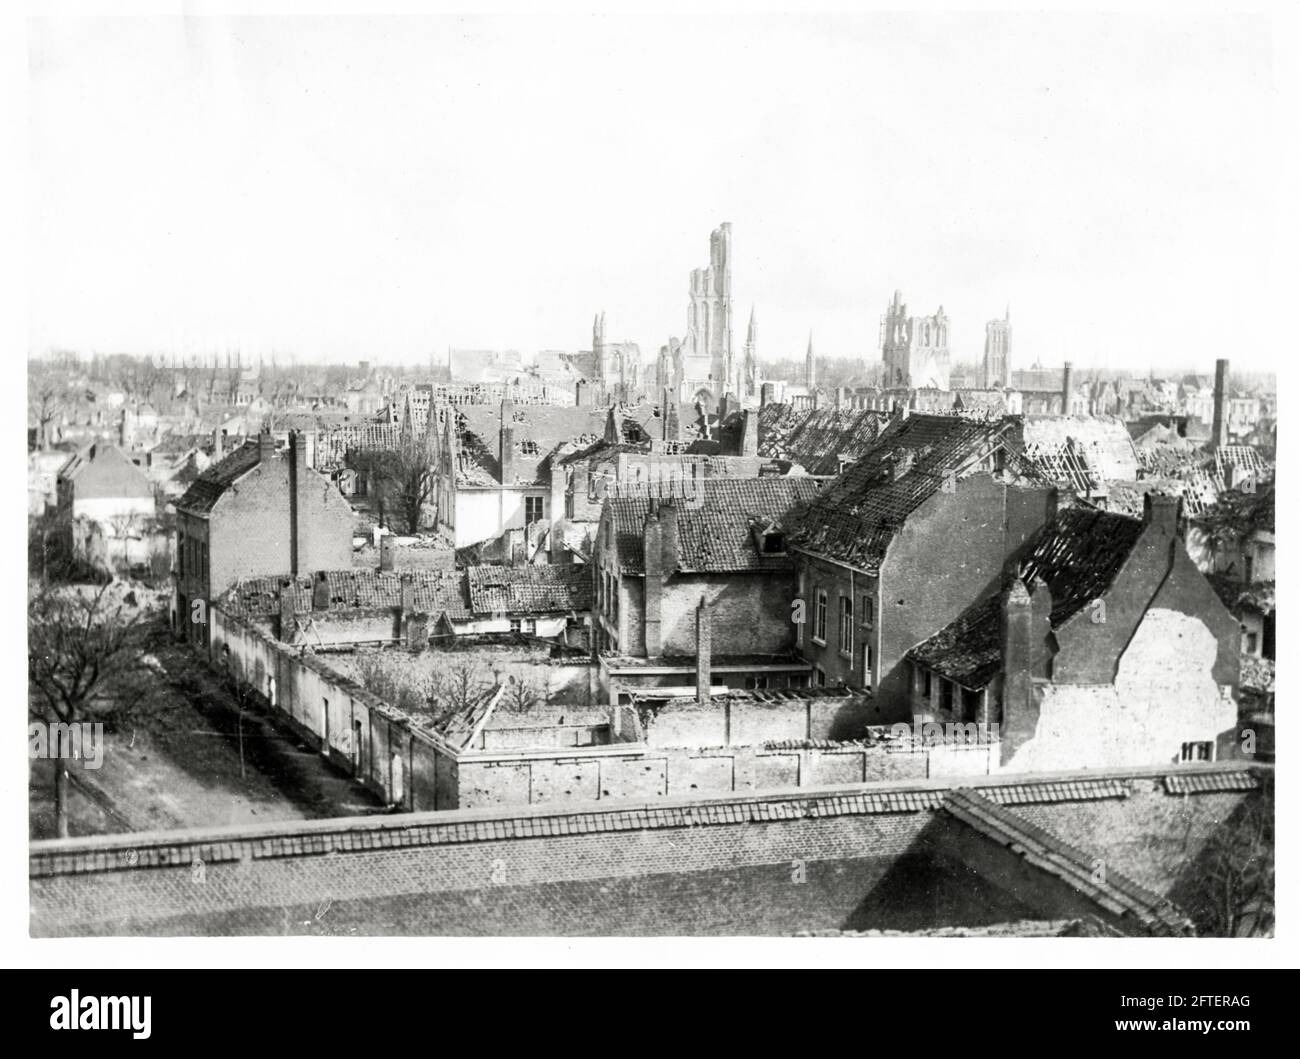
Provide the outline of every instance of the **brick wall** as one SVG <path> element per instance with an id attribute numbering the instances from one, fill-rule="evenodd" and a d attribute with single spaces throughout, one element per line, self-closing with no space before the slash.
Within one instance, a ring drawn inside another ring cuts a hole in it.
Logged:
<path id="1" fill-rule="evenodd" d="M 910 929 L 1054 917 L 1072 898 L 1049 890 L 1035 874 L 1025 886 L 1012 886 L 1022 858 L 982 848 L 980 876 L 944 841 L 934 812 L 948 788 L 940 783 L 824 794 L 695 800 L 662 806 L 305 821 L 249 828 L 33 843 L 30 857 L 31 931 L 35 936 L 150 934 L 782 934 L 821 929 Z M 1174 893 L 1184 866 L 1248 795 L 1241 792 L 1176 795 L 1164 792 L 1159 775 L 1117 779 L 1075 773 L 1054 784 L 983 780 L 980 792 L 1070 840 L 1079 850 L 1105 852 L 1109 866 L 1159 894 Z"/>
<path id="2" fill-rule="evenodd" d="M 289 459 L 277 457 L 259 464 L 220 497 L 209 516 L 211 590 L 215 597 L 243 577 L 284 575 L 291 571 L 289 487 Z M 351 565 L 353 521 L 350 505 L 327 478 L 307 470 L 298 490 L 298 519 L 304 532 L 300 533 L 298 568 L 299 572 L 348 569 Z"/>

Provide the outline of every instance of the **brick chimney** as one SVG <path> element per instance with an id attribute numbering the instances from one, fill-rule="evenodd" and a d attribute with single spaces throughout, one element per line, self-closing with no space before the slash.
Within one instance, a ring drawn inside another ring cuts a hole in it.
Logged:
<path id="1" fill-rule="evenodd" d="M 758 456 L 758 415 L 751 408 L 742 412 L 742 432 L 740 450 L 740 456 Z"/>
<path id="2" fill-rule="evenodd" d="M 846 391 L 844 386 L 838 386 L 835 391 L 835 409 L 842 409 L 846 403 Z"/>
<path id="3" fill-rule="evenodd" d="M 650 659 L 662 656 L 662 621 L 664 572 L 663 567 L 663 526 L 659 517 L 657 501 L 651 500 L 651 507 L 644 523 L 643 538 L 644 592 L 644 631 L 646 654 Z"/>
<path id="4" fill-rule="evenodd" d="M 294 582 L 288 579 L 281 579 L 279 586 L 279 600 L 278 635 L 280 640 L 287 643 L 293 642 L 295 630 L 295 589 Z"/>
<path id="5" fill-rule="evenodd" d="M 660 502 L 659 509 L 659 517 L 662 528 L 661 555 L 662 572 L 665 580 L 675 574 L 678 567 L 678 509 L 674 500 Z M 697 482 L 695 489 L 700 488 Z"/>
<path id="6" fill-rule="evenodd" d="M 220 426 L 213 429 L 213 462 L 219 462 L 224 456 L 224 432 Z"/>
<path id="7" fill-rule="evenodd" d="M 305 440 L 300 433 L 291 430 L 288 440 L 290 542 L 290 555 L 291 573 L 298 575 L 304 566 L 309 565 L 309 553 L 308 542 L 310 519 L 304 517 L 304 495 L 309 487 Z"/>
<path id="8" fill-rule="evenodd" d="M 615 407 L 611 405 L 607 414 L 604 435 L 604 443 L 612 445 L 621 442 L 617 415 Z"/>
<path id="9" fill-rule="evenodd" d="M 321 611 L 328 610 L 330 606 L 330 588 L 326 573 L 322 571 L 317 573 L 313 581 L 312 602 L 313 611 Z"/>
<path id="10" fill-rule="evenodd" d="M 680 440 L 680 424 L 677 405 L 670 388 L 663 388 L 662 412 L 663 440 L 672 441 Z"/>
<path id="11" fill-rule="evenodd" d="M 1213 423 L 1211 443 L 1214 448 L 1220 448 L 1228 445 L 1228 388 L 1229 360 L 1219 358 L 1216 362 L 1214 393 Z"/>
<path id="12" fill-rule="evenodd" d="M 767 406 L 770 403 L 775 403 L 776 397 L 776 387 L 774 383 L 769 382 L 761 383 L 760 390 L 760 409 Z"/>
<path id="13" fill-rule="evenodd" d="M 706 595 L 702 596 L 696 612 L 696 696 L 698 702 L 707 704 L 710 700 L 711 672 L 711 608 Z"/>
<path id="14" fill-rule="evenodd" d="M 515 480 L 513 463 L 514 455 L 513 420 L 514 403 L 507 399 L 501 403 L 501 422 L 499 434 L 499 453 L 500 483 L 505 484 L 513 484 Z"/>
<path id="15" fill-rule="evenodd" d="M 1143 532 L 1154 531 L 1170 539 L 1179 536 L 1179 517 L 1181 506 L 1181 497 L 1159 493 L 1149 492 L 1144 495 L 1143 524 L 1149 528 Z"/>
<path id="16" fill-rule="evenodd" d="M 400 575 L 400 609 L 403 622 L 415 610 L 415 588 L 414 577 L 412 573 L 407 572 Z"/>
<path id="17" fill-rule="evenodd" d="M 1073 391 L 1073 367 L 1072 362 L 1067 361 L 1064 363 L 1062 389 L 1062 416 L 1071 414 Z"/>
<path id="18" fill-rule="evenodd" d="M 578 379 L 575 384 L 575 405 L 578 407 L 588 407 L 590 404 L 590 386 L 586 379 Z"/>
<path id="19" fill-rule="evenodd" d="M 262 430 L 258 436 L 259 462 L 266 463 L 270 461 L 275 455 L 275 441 L 269 430 Z"/>
<path id="20" fill-rule="evenodd" d="M 1002 601 L 1002 724 L 1007 727 L 1024 720 L 1033 708 L 1034 625 L 1033 602 L 1024 582 L 1017 576 L 1004 593 Z"/>
<path id="21" fill-rule="evenodd" d="M 395 552 L 395 543 L 393 534 L 383 534 L 379 540 L 379 568 L 381 572 L 392 572 L 394 568 Z"/>

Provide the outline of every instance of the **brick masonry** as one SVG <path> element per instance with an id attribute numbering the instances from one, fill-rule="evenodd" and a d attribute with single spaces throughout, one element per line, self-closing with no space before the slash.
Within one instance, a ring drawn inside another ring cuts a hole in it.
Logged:
<path id="1" fill-rule="evenodd" d="M 107 934 L 386 933 L 466 934 L 783 933 L 812 929 L 904 929 L 1055 916 L 1064 909 L 1035 902 L 1032 889 L 1009 890 L 998 877 L 971 879 L 932 856 L 923 840 L 949 787 L 931 782 L 808 793 L 565 810 L 475 812 L 269 825 L 265 827 L 32 843 L 31 852 L 31 930 L 35 936 Z M 1085 850 L 1117 857 L 1158 894 L 1173 889 L 1181 864 L 1143 855 L 1142 847 L 1206 839 L 1250 791 L 1170 796 L 1159 772 L 1130 772 L 967 782 Z M 1177 770 L 1210 774 L 1226 770 L 1218 767 Z"/>

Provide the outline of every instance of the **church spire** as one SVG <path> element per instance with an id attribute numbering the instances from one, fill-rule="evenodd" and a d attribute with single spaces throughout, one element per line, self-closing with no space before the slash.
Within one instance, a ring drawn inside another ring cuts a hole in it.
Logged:
<path id="1" fill-rule="evenodd" d="M 810 331 L 806 355 L 805 366 L 805 379 L 807 389 L 811 392 L 816 388 L 816 372 L 813 343 L 812 332 Z"/>

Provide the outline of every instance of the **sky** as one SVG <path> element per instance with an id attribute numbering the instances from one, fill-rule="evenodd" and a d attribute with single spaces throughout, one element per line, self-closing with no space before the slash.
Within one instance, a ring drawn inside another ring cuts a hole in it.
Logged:
<path id="1" fill-rule="evenodd" d="M 946 310 L 954 362 L 981 356 L 985 322 L 1011 309 L 1014 367 L 1063 362 L 1105 368 L 1205 366 L 1229 355 L 1236 370 L 1266 370 L 1276 354 L 1276 321 L 1260 299 L 1270 290 L 1279 147 L 1270 23 L 1261 16 L 952 15 L 191 18 L 29 20 L 28 310 L 30 351 L 179 352 L 237 348 L 309 359 L 425 361 L 449 348 L 590 349 L 592 316 L 606 312 L 608 339 L 637 341 L 648 358 L 685 327 L 689 270 L 707 265 L 710 230 L 732 223 L 735 342 L 755 308 L 761 358 L 802 355 L 811 333 L 819 355 L 879 358 L 879 320 L 896 288 L 915 314 Z"/>

